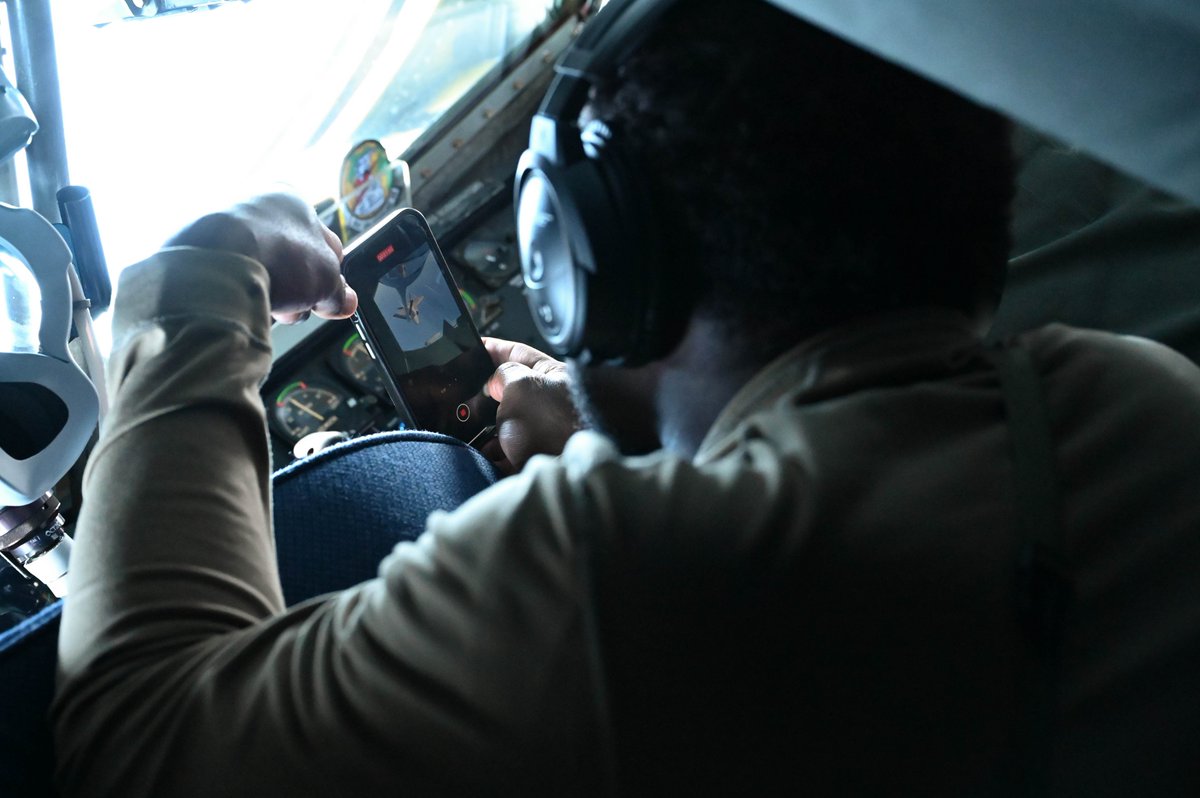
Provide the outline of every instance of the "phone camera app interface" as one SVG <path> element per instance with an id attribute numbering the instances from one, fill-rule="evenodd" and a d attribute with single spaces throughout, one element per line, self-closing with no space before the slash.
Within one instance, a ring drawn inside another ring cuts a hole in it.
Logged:
<path id="1" fill-rule="evenodd" d="M 492 401 L 479 392 L 492 371 L 490 359 L 482 348 L 469 315 L 457 297 L 457 288 L 447 278 L 417 221 L 401 219 L 393 242 L 374 254 L 378 267 L 383 270 L 371 299 L 379 315 L 386 323 L 398 351 L 393 354 L 400 389 L 419 425 L 465 438 L 490 423 L 487 405 Z"/>

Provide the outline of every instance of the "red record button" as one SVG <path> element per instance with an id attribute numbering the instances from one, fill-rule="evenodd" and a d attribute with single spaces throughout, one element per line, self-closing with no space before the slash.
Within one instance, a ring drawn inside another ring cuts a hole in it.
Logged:
<path id="1" fill-rule="evenodd" d="M 456 413 L 457 419 L 461 422 L 465 422 L 469 420 L 471 414 L 470 409 L 465 403 L 462 403 L 457 406 Z"/>

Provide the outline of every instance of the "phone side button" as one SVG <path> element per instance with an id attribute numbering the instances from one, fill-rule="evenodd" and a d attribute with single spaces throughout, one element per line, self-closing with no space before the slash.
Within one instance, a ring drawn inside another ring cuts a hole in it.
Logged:
<path id="1" fill-rule="evenodd" d="M 373 360 L 378 360 L 377 356 L 370 344 L 364 338 L 363 341 L 365 348 L 369 355 Z"/>

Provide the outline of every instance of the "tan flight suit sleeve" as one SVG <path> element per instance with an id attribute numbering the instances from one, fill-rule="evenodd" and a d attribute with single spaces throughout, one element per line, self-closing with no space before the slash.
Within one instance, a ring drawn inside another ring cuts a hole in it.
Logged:
<path id="1" fill-rule="evenodd" d="M 477 497 L 454 514 L 435 514 L 422 540 L 401 546 L 382 564 L 379 577 L 350 590 L 283 609 L 271 530 L 268 444 L 258 387 L 270 367 L 267 271 L 258 263 L 233 255 L 178 247 L 126 271 L 118 295 L 110 375 L 113 404 L 87 471 L 60 644 L 59 693 L 53 710 L 61 784 L 65 796 L 326 796 L 482 794 L 588 794 L 600 785 L 598 729 L 575 536 L 590 523 L 558 465 L 547 460 Z M 385 482 L 392 489 L 419 475 L 394 475 Z"/>

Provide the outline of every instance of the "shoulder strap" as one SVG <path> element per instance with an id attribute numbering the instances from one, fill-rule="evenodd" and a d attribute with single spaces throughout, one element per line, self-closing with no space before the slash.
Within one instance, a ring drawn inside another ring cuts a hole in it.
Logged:
<path id="1" fill-rule="evenodd" d="M 1034 670 L 1027 676 L 1025 729 L 1027 736 L 1018 759 L 1014 786 L 1030 796 L 1050 796 L 1055 717 L 1058 700 L 1063 627 L 1071 590 L 1065 557 L 1052 434 L 1039 378 L 1029 352 L 1015 344 L 994 351 L 994 361 L 998 370 L 1012 446 L 1016 532 L 1019 543 L 1016 591 L 1017 612 L 1032 647 L 1035 661 Z"/>

